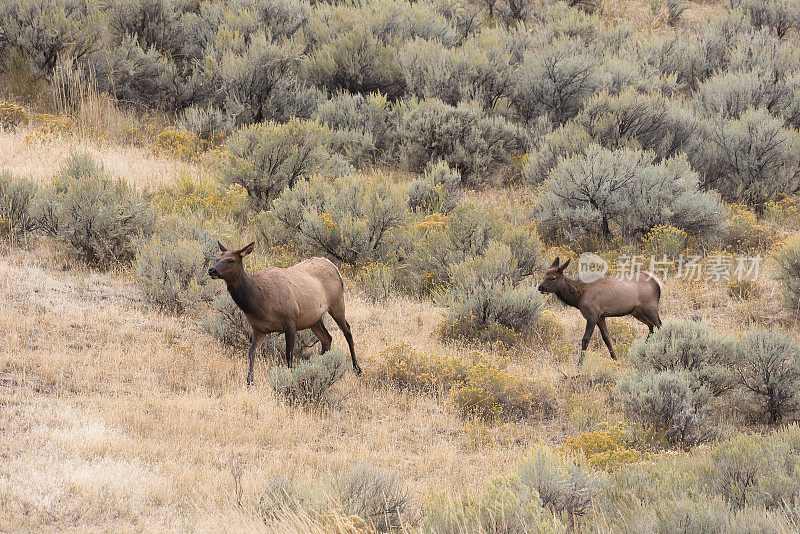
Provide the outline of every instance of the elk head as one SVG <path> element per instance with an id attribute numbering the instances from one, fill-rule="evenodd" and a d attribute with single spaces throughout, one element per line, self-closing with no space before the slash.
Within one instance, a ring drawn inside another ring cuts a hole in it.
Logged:
<path id="1" fill-rule="evenodd" d="M 252 252 L 254 248 L 255 242 L 251 243 L 239 250 L 229 251 L 218 241 L 218 245 L 220 249 L 221 253 L 214 266 L 208 270 L 209 276 L 214 279 L 222 279 L 228 281 L 236 279 L 243 272 L 242 258 Z"/>
<path id="2" fill-rule="evenodd" d="M 559 259 L 557 256 L 545 273 L 543 281 L 538 287 L 539 293 L 556 293 L 560 287 L 564 284 L 564 271 L 570 262 L 570 258 L 562 264 L 559 264 Z"/>

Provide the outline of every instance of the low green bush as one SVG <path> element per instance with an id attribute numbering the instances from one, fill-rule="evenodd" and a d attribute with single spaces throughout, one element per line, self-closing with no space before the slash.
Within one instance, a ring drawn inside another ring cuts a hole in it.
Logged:
<path id="1" fill-rule="evenodd" d="M 232 134 L 227 143 L 218 163 L 221 178 L 226 183 L 240 185 L 246 190 L 253 208 L 260 210 L 268 209 L 272 201 L 285 189 L 316 174 L 323 174 L 330 171 L 331 158 L 327 149 L 330 133 L 327 128 L 314 122 L 294 119 L 285 124 L 270 122 L 243 127 Z"/>
<path id="2" fill-rule="evenodd" d="M 757 407 L 757 415 L 773 423 L 780 421 L 784 416 L 800 409 L 800 344 L 792 336 L 776 331 L 754 330 L 741 342 L 733 370 L 739 384 Z"/>
<path id="3" fill-rule="evenodd" d="M 34 200 L 38 190 L 38 185 L 28 180 L 14 178 L 10 172 L 4 170 L 0 175 L 0 237 L 7 236 L 12 236 L 17 239 L 25 237 L 36 228 L 36 219 L 34 211 Z"/>
<path id="4" fill-rule="evenodd" d="M 377 532 L 393 532 L 416 523 L 419 519 L 419 508 L 415 503 L 411 493 L 399 476 L 366 463 L 360 463 L 352 465 L 336 477 L 331 486 L 331 496 L 336 504 L 345 514 L 358 516 Z"/>
<path id="5" fill-rule="evenodd" d="M 626 413 L 636 421 L 660 433 L 671 443 L 687 448 L 714 437 L 714 430 L 711 426 L 708 417 L 708 404 L 711 398 L 710 392 L 704 387 L 693 389 L 690 385 L 692 378 L 687 372 L 667 371 L 651 371 L 624 378 L 617 383 L 616 395 L 621 402 Z"/>
<path id="6" fill-rule="evenodd" d="M 737 349 L 735 341 L 726 336 L 716 334 L 704 323 L 684 320 L 680 321 L 667 321 L 648 338 L 635 342 L 631 349 L 630 358 L 634 366 L 642 372 L 683 371 L 687 372 L 690 379 L 690 386 L 694 391 L 704 387 L 714 395 L 720 395 L 734 386 L 734 380 L 728 364 L 734 359 Z"/>
<path id="7" fill-rule="evenodd" d="M 162 228 L 137 248 L 134 269 L 137 284 L 147 300 L 161 309 L 179 313 L 186 311 L 202 303 L 207 303 L 223 289 L 220 284 L 213 283 L 207 272 L 214 259 L 218 256 L 217 239 L 225 233 L 220 224 L 214 226 L 202 223 L 194 219 L 172 219 L 162 222 Z"/>
<path id="8" fill-rule="evenodd" d="M 493 332 L 507 338 L 508 330 L 513 334 L 523 334 L 529 332 L 538 319 L 543 307 L 541 295 L 533 286 L 514 285 L 518 266 L 508 245 L 491 241 L 483 256 L 474 256 L 450 267 L 450 278 L 453 284 L 443 298 L 448 305 L 448 313 L 441 334 L 446 337 L 485 337 Z"/>
<path id="9" fill-rule="evenodd" d="M 773 257 L 776 263 L 776 277 L 779 282 L 785 305 L 794 315 L 800 314 L 800 238 L 794 237 L 786 241 L 786 243 L 775 252 Z"/>
<path id="10" fill-rule="evenodd" d="M 126 182 L 111 180 L 88 154 L 73 153 L 64 164 L 55 179 L 53 186 L 44 189 L 36 203 L 36 210 L 40 227 L 51 233 L 79 259 L 89 266 L 104 269 L 117 265 L 129 265 L 135 258 L 137 241 L 150 236 L 154 228 L 155 216 L 150 204 Z"/>
<path id="11" fill-rule="evenodd" d="M 334 383 L 343 377 L 347 372 L 350 360 L 346 353 L 338 348 L 320 355 L 312 356 L 307 362 L 298 362 L 292 370 L 281 366 L 272 367 L 269 377 L 269 383 L 278 395 L 289 402 L 310 406 L 315 406 L 330 400 L 330 390 Z"/>
<path id="12" fill-rule="evenodd" d="M 425 174 L 411 183 L 408 194 L 408 205 L 411 210 L 426 213 L 438 212 L 446 214 L 453 210 L 460 200 L 460 187 L 461 179 L 460 174 L 457 170 L 453 169 L 444 161 L 440 161 L 426 169 Z"/>

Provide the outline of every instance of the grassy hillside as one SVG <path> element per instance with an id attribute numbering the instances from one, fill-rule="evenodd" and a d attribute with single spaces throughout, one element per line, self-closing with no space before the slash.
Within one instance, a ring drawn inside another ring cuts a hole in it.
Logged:
<path id="1" fill-rule="evenodd" d="M 306 3 L 281 1 L 16 0 L 0 5 L 0 331 L 0 531 L 448 532 L 794 532 L 800 529 L 800 290 L 800 85 L 800 9 L 786 0 L 708 2 L 572 1 Z M 254 385 L 245 387 L 250 330 L 220 282 L 206 273 L 218 254 L 217 239 L 233 249 L 255 240 L 257 250 L 243 261 L 248 273 L 324 255 L 341 269 L 362 377 L 345 363 L 345 338 L 329 319 L 334 351 L 324 362 L 312 335 L 302 335 L 294 372 L 284 372 L 282 336 L 274 334 L 257 355 Z M 666 324 L 645 343 L 647 328 L 629 316 L 608 320 L 619 360 L 611 360 L 596 330 L 583 363 L 577 363 L 585 322 L 579 311 L 535 290 L 554 257 L 571 258 L 570 278 L 583 252 L 597 253 L 615 277 L 640 267 L 664 278 L 660 312 Z"/>

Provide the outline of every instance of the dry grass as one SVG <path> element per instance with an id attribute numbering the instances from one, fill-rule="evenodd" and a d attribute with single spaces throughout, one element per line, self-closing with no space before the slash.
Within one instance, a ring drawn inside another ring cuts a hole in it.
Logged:
<path id="1" fill-rule="evenodd" d="M 161 184 L 173 184 L 182 176 L 188 176 L 194 179 L 201 179 L 205 172 L 200 166 L 179 160 L 160 157 L 148 148 L 128 145 L 110 144 L 100 145 L 77 136 L 67 136 L 47 139 L 45 143 L 32 140 L 30 134 L 33 130 L 24 128 L 13 131 L 0 131 L 0 171 L 8 170 L 18 176 L 24 176 L 41 184 L 49 183 L 53 175 L 73 151 L 83 151 L 89 153 L 109 171 L 112 176 L 123 179 L 137 188 L 154 190 Z"/>
<path id="2" fill-rule="evenodd" d="M 434 488 L 473 488 L 502 471 L 512 469 L 534 436 L 532 432 L 517 442 L 475 450 L 467 447 L 470 437 L 456 414 L 428 397 L 396 392 L 374 381 L 349 376 L 337 388 L 342 401 L 321 413 L 292 409 L 277 401 L 266 384 L 267 365 L 258 362 L 255 387 L 244 388 L 245 361 L 241 354 L 232 354 L 202 333 L 196 320 L 163 315 L 145 308 L 129 281 L 121 276 L 54 271 L 45 249 L 30 253 L 14 252 L 0 260 L 0 327 L 5 334 L 0 342 L 0 423 L 4 461 L 0 463 L 0 530 L 80 527 L 207 530 L 213 525 L 253 525 L 252 509 L 236 505 L 229 462 L 236 457 L 243 461 L 244 502 L 255 502 L 269 479 L 291 473 L 297 481 L 311 483 L 360 459 L 397 471 L 410 483 L 420 501 Z M 351 298 L 349 316 L 367 372 L 375 368 L 377 355 L 387 344 L 404 341 L 441 350 L 430 334 L 440 320 L 440 311 L 423 302 L 398 300 L 380 309 Z M 336 343 L 343 343 L 340 334 L 334 333 Z"/>

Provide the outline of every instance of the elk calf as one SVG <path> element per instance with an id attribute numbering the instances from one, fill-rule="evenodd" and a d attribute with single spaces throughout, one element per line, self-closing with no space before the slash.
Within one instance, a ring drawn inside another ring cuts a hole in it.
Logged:
<path id="1" fill-rule="evenodd" d="M 291 368 L 296 332 L 310 328 L 320 341 L 323 353 L 330 349 L 332 339 L 323 322 L 324 313 L 328 312 L 341 330 L 348 344 L 354 371 L 360 375 L 361 370 L 356 360 L 350 326 L 345 318 L 344 289 L 340 272 L 334 264 L 325 258 L 311 258 L 289 268 L 270 267 L 254 275 L 249 275 L 244 271 L 242 259 L 253 251 L 255 242 L 237 251 L 229 251 L 218 241 L 221 254 L 216 263 L 208 272 L 211 278 L 224 280 L 230 295 L 244 314 L 253 331 L 249 354 L 248 386 L 252 383 L 255 354 L 265 338 L 270 333 L 283 332 L 285 336 L 287 366 Z"/>
<path id="2" fill-rule="evenodd" d="M 588 323 L 581 343 L 580 365 L 595 327 L 599 327 L 602 338 L 609 351 L 612 358 L 616 358 L 605 318 L 631 315 L 638 320 L 648 326 L 650 335 L 655 327 L 661 326 L 658 308 L 662 286 L 660 280 L 650 273 L 638 273 L 632 280 L 622 280 L 606 277 L 590 282 L 569 279 L 563 274 L 570 261 L 560 264 L 558 256 L 545 273 L 544 279 L 538 288 L 541 293 L 553 293 L 564 303 L 579 310 Z"/>

